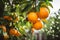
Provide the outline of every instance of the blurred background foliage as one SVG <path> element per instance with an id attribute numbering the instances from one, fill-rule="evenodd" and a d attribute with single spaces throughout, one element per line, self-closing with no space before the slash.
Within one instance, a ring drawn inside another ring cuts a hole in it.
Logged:
<path id="1" fill-rule="evenodd" d="M 50 26 L 50 30 L 47 32 L 48 34 L 47 38 L 50 40 L 60 40 L 60 33 L 59 35 L 60 31 L 60 8 L 59 11 L 56 13 L 55 11 L 54 15 L 55 13 L 55 17 L 50 17 L 50 20 L 48 21 L 51 21 Z"/>

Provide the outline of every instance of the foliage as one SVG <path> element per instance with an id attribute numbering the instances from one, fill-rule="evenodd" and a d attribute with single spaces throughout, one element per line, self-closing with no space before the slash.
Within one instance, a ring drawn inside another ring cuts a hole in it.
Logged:
<path id="1" fill-rule="evenodd" d="M 6 26 L 6 30 L 8 31 L 4 32 L 3 32 L 2 28 L 0 29 L 1 33 L 0 33 L 3 37 L 5 33 L 10 37 L 6 39 L 11 40 L 26 40 L 24 39 L 26 36 L 27 40 L 30 39 L 31 40 L 32 33 L 31 32 L 32 23 L 27 20 L 27 14 L 30 12 L 35 11 L 33 12 L 38 12 L 40 8 L 40 7 L 44 7 L 48 8 L 49 11 L 48 5 L 49 6 L 53 7 L 52 6 L 52 4 L 48 1 L 53 1 L 51 0 L 35 0 L 37 1 L 33 0 L 1 0 L 0 3 L 0 7 L 3 9 L 0 9 L 1 13 L 0 14 L 1 15 L 0 20 L 0 27 L 2 25 Z M 9 31 L 12 27 L 13 28 L 17 30 L 18 30 L 19 33 L 21 33 L 21 35 L 17 37 L 18 36 L 11 35 L 10 36 Z"/>

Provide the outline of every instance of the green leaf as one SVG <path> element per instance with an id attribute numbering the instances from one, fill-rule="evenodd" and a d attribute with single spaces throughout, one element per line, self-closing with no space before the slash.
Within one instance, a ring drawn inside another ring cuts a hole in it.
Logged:
<path id="1" fill-rule="evenodd" d="M 44 19 L 40 19 L 45 23 L 48 23 L 48 20 Z"/>
<path id="2" fill-rule="evenodd" d="M 22 11 L 23 12 L 25 12 L 29 10 L 30 7 L 31 9 L 32 3 L 29 3 L 29 5 L 28 3 Z"/>
<path id="3" fill-rule="evenodd" d="M 50 2 L 49 5 L 49 6 L 53 8 L 53 6 Z"/>
<path id="4" fill-rule="evenodd" d="M 52 1 L 54 0 L 50 0 L 48 1 Z"/>
<path id="5" fill-rule="evenodd" d="M 45 0 L 38 0 L 41 1 L 47 1 Z M 47 0 L 50 1 L 54 1 L 52 0 Z"/>
<path id="6" fill-rule="evenodd" d="M 31 24 L 29 21 L 27 22 L 26 23 L 26 28 L 30 29 L 32 25 Z"/>
<path id="7" fill-rule="evenodd" d="M 26 34 L 25 29 L 22 27 L 20 27 L 19 30 L 20 31 L 22 35 Z"/>
<path id="8" fill-rule="evenodd" d="M 47 0 L 46 1 L 47 6 L 49 3 L 49 1 Z"/>

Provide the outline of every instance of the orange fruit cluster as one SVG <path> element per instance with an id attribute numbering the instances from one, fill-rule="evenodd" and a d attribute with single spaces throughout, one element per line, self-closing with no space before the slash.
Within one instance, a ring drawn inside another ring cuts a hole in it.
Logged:
<path id="1" fill-rule="evenodd" d="M 11 28 L 9 31 L 9 34 L 12 35 L 17 36 L 21 36 L 21 33 L 17 30 L 15 28 Z M 19 19 L 16 15 L 14 20 L 11 16 L 3 16 L 4 19 L 10 21 L 14 22 L 14 23 L 18 21 Z M 2 32 L 7 32 L 6 29 L 7 31 L 6 25 L 2 24 L 1 23 L 0 28 L 4 31 Z M 5 36 L 9 37 L 7 36 L 9 35 L 4 35 L 4 38 L 7 38 Z"/>
<path id="2" fill-rule="evenodd" d="M 48 17 L 49 13 L 48 9 L 45 7 L 40 7 L 40 11 L 38 12 L 30 12 L 27 16 L 28 20 L 33 23 L 32 32 L 33 30 L 33 28 L 37 30 L 41 29 L 43 26 L 41 20 L 38 20 L 38 18 L 41 19 L 46 19 Z"/>
<path id="3" fill-rule="evenodd" d="M 21 35 L 17 30 L 13 28 L 14 29 L 10 29 L 10 32 L 9 30 L 10 35 L 19 36 Z"/>
<path id="4" fill-rule="evenodd" d="M 9 21 L 11 21 L 15 22 L 19 21 L 19 19 L 16 15 L 15 17 L 17 18 L 14 19 L 10 16 L 3 16 L 3 18 Z"/>

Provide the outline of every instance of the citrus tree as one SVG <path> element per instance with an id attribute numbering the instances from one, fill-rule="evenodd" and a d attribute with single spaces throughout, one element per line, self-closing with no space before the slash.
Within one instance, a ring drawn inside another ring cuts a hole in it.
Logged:
<path id="1" fill-rule="evenodd" d="M 44 23 L 43 22 L 46 22 L 44 21 L 49 16 L 49 13 L 50 13 L 49 7 L 47 6 L 53 7 L 52 4 L 49 2 L 53 0 L 2 0 L 0 1 L 0 9 L 1 11 L 0 11 L 1 13 L 0 13 L 0 30 L 1 32 L 0 31 L 1 39 L 4 39 L 4 40 L 32 40 L 32 38 L 31 38 L 33 32 L 34 32 L 34 30 L 40 30 L 41 28 L 43 28 Z M 25 37 L 27 37 L 25 38 Z M 43 23 L 43 24 L 42 23 Z M 26 39 L 27 38 L 27 39 Z"/>

